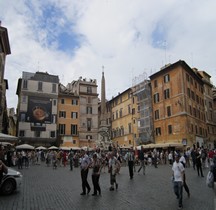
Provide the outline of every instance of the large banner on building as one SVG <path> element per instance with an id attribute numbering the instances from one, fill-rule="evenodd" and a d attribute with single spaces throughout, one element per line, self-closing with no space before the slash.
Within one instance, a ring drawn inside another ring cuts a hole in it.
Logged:
<path id="1" fill-rule="evenodd" d="M 29 96 L 28 101 L 27 119 L 27 121 L 37 123 L 51 123 L 52 104 L 52 101 L 48 98 L 37 97 Z"/>

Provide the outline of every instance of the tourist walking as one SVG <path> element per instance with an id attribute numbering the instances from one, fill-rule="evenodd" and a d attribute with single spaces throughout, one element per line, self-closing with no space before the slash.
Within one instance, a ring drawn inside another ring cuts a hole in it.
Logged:
<path id="1" fill-rule="evenodd" d="M 186 175 L 184 171 L 183 180 L 183 186 L 186 192 L 187 192 L 188 198 L 190 197 L 190 193 L 189 188 L 186 182 Z M 183 164 L 183 165 L 185 169 L 186 165 L 187 162 L 183 154 L 180 158 L 179 162 Z"/>
<path id="2" fill-rule="evenodd" d="M 82 188 L 82 193 L 79 195 L 86 195 L 86 190 L 87 188 L 87 193 L 88 195 L 91 190 L 90 186 L 87 179 L 88 177 L 89 165 L 90 167 L 91 161 L 85 150 L 81 150 L 81 166 L 80 164 L 81 172 Z"/>
<path id="3" fill-rule="evenodd" d="M 71 149 L 68 156 L 70 167 L 71 172 L 73 169 L 73 162 L 74 154 L 72 149 Z"/>
<path id="4" fill-rule="evenodd" d="M 114 156 L 114 152 L 110 152 L 109 155 L 109 166 L 110 180 L 111 188 L 110 186 L 110 191 L 113 191 L 114 189 L 114 183 L 117 191 L 118 188 L 118 184 L 116 180 L 116 176 L 117 172 L 119 169 L 118 169 L 120 166 L 120 164 L 116 157 Z"/>
<path id="5" fill-rule="evenodd" d="M 92 195 L 92 196 L 96 196 L 98 191 L 99 195 L 101 195 L 101 189 L 99 183 L 100 174 L 101 168 L 101 160 L 99 159 L 97 154 L 95 154 L 97 153 L 93 154 L 93 161 L 91 165 L 92 169 L 92 181 L 94 189 L 94 191 Z"/>
<path id="6" fill-rule="evenodd" d="M 204 177 L 202 169 L 201 155 L 201 151 L 200 148 L 197 148 L 195 155 L 196 157 L 196 164 L 198 176 L 202 175 L 200 176 L 203 177 Z"/>
<path id="7" fill-rule="evenodd" d="M 191 151 L 191 156 L 193 167 L 194 171 L 195 170 L 196 164 L 196 151 L 193 147 Z"/>
<path id="8" fill-rule="evenodd" d="M 130 179 L 133 179 L 133 174 L 134 176 L 133 172 L 133 168 L 134 166 L 135 156 L 133 150 L 133 148 L 130 148 L 129 152 L 126 153 L 126 157 L 125 158 L 128 163 L 129 173 Z"/>
<path id="9" fill-rule="evenodd" d="M 139 155 L 140 164 L 140 168 L 138 170 L 138 174 L 142 168 L 143 170 L 143 175 L 145 175 L 145 155 L 143 146 L 141 146 L 141 149 Z"/>
<path id="10" fill-rule="evenodd" d="M 185 170 L 183 164 L 179 162 L 180 156 L 181 156 L 180 154 L 176 154 L 175 157 L 175 162 L 173 164 L 172 168 L 173 174 L 174 188 L 174 192 L 178 200 L 178 209 L 182 209 L 183 205 L 182 206 L 183 192 L 183 182 L 184 172 Z"/>

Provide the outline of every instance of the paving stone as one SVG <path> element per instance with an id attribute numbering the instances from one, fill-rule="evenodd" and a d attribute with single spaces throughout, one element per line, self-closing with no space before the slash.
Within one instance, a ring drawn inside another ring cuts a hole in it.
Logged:
<path id="1" fill-rule="evenodd" d="M 101 172 L 100 183 L 102 192 L 102 196 L 91 196 L 93 189 L 91 178 L 91 169 L 89 172 L 88 180 L 92 190 L 89 195 L 81 196 L 81 184 L 80 169 L 75 167 L 73 171 L 69 171 L 69 166 L 64 167 L 60 167 L 55 170 L 50 167 L 45 166 L 45 164 L 31 166 L 29 169 L 24 169 L 20 170 L 23 174 L 23 183 L 20 190 L 9 196 L 0 196 L 0 210 L 69 210 L 73 209 L 80 210 L 131 210 L 172 210 L 177 209 L 178 205 L 177 200 L 172 188 L 171 175 L 172 175 L 171 166 L 167 165 L 159 165 L 158 169 L 151 166 L 147 166 L 146 171 L 146 176 L 141 173 L 134 172 L 134 177 L 131 181 L 129 177 L 129 172 L 127 167 L 122 167 L 120 173 L 117 177 L 117 182 L 119 183 L 119 187 L 117 191 L 109 191 L 110 183 L 109 174 Z M 186 168 L 186 179 L 192 196 L 189 199 L 185 191 L 183 193 L 183 209 L 188 210 L 214 210 L 214 194 L 213 190 L 207 187 L 205 183 L 206 178 L 198 177 L 197 172 L 192 169 L 194 168 Z M 206 176 L 209 169 L 204 169 L 204 175 Z"/>

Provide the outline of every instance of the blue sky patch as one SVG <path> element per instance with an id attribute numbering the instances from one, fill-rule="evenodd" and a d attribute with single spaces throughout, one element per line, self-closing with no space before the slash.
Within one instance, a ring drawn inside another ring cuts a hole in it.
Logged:
<path id="1" fill-rule="evenodd" d="M 39 40 L 40 34 L 40 30 L 41 30 L 45 31 L 47 35 L 46 38 L 45 42 L 41 43 L 42 45 L 46 45 L 46 47 L 51 47 L 54 43 L 54 46 L 56 46 L 58 50 L 65 51 L 63 52 L 67 51 L 74 52 L 72 51 L 80 46 L 79 38 L 79 34 L 73 33 L 73 27 L 74 23 L 69 21 L 68 20 L 60 8 L 53 4 L 48 4 L 44 3 L 44 5 L 40 8 L 42 8 L 41 12 L 42 16 L 38 16 L 34 13 L 36 12 L 33 5 L 31 3 L 27 3 L 28 8 L 30 9 L 33 15 L 32 18 L 37 17 L 37 26 L 32 26 L 34 31 L 34 28 L 39 28 L 39 30 L 35 31 L 36 39 Z M 62 18 L 64 22 L 60 21 Z"/>
<path id="2" fill-rule="evenodd" d="M 166 44 L 166 35 L 167 35 L 166 31 L 166 27 L 162 24 L 160 22 L 156 24 L 156 26 L 151 35 L 152 41 L 152 46 L 155 48 L 164 49 Z"/>
<path id="3" fill-rule="evenodd" d="M 80 45 L 78 40 L 78 36 L 77 35 L 72 33 L 70 34 L 69 34 L 65 32 L 64 32 L 60 34 L 59 34 L 58 38 L 58 42 L 59 44 L 58 49 L 62 51 L 72 51 L 74 49 L 78 48 Z"/>

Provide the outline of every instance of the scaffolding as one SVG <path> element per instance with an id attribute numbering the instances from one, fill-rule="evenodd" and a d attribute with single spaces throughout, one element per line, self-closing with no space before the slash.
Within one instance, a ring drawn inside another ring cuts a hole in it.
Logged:
<path id="1" fill-rule="evenodd" d="M 151 91 L 151 85 L 150 80 L 147 79 L 147 75 L 148 74 L 144 73 L 143 74 L 133 79 L 133 94 L 137 99 L 137 110 L 138 114 L 137 116 L 138 136 L 136 139 L 136 144 L 138 145 L 142 144 L 153 143 L 154 141 L 153 134 L 154 134 L 152 118 L 152 112 Z"/>

